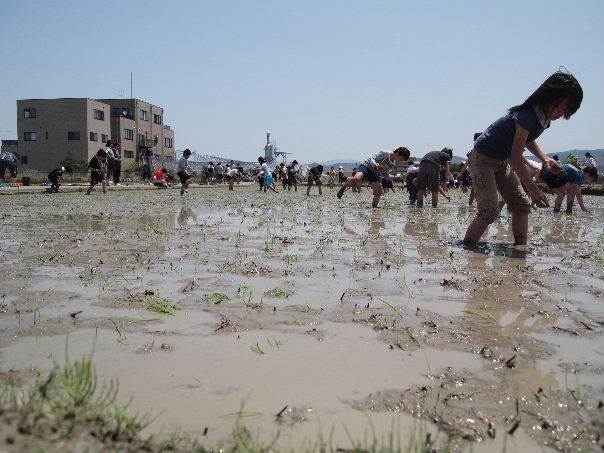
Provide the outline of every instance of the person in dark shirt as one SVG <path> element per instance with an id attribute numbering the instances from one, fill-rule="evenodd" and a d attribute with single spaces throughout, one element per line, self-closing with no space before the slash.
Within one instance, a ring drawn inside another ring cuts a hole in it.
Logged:
<path id="1" fill-rule="evenodd" d="M 113 171 L 113 179 L 114 185 L 120 185 L 121 175 L 122 152 L 119 145 L 116 143 L 112 143 L 113 151 L 114 157 L 113 155 L 113 160 L 110 164 L 112 165 Z"/>
<path id="2" fill-rule="evenodd" d="M 443 179 L 447 181 L 450 179 L 450 173 L 449 164 L 452 157 L 452 150 L 449 148 L 444 148 L 440 151 L 433 151 L 428 153 L 421 159 L 418 172 L 417 177 L 415 182 L 417 186 L 417 200 L 416 202 L 418 207 L 423 207 L 424 192 L 430 191 L 432 195 L 432 206 L 437 208 L 440 183 L 440 179 L 441 167 L 444 171 Z"/>
<path id="3" fill-rule="evenodd" d="M 105 195 L 106 191 L 106 182 L 105 173 L 107 162 L 107 155 L 105 150 L 101 148 L 97 152 L 92 158 L 89 163 L 90 173 L 91 171 L 90 181 L 90 185 L 87 191 L 87 195 L 90 195 L 96 184 L 101 183 L 102 185 L 102 190 Z"/>
<path id="4" fill-rule="evenodd" d="M 339 184 L 343 184 L 346 180 L 347 179 L 344 173 L 343 168 L 342 166 L 339 166 L 338 174 L 338 178 Z"/>
<path id="5" fill-rule="evenodd" d="M 306 195 L 309 196 L 311 187 L 312 187 L 313 183 L 317 185 L 320 195 L 322 195 L 322 185 L 321 176 L 323 172 L 323 165 L 317 165 L 317 166 L 310 168 L 308 172 L 307 181 L 307 191 Z"/>
<path id="6" fill-rule="evenodd" d="M 532 94 L 522 103 L 509 109 L 508 113 L 489 126 L 476 140 L 470 156 L 470 168 L 478 209 L 477 214 L 467 229 L 464 241 L 469 244 L 475 244 L 485 232 L 490 224 L 499 217 L 498 192 L 504 198 L 512 217 L 512 231 L 516 245 L 526 245 L 528 238 L 528 216 L 531 209 L 531 199 L 536 206 L 545 207 L 549 205 L 546 197 L 529 175 L 523 156 L 525 147 L 542 162 L 545 171 L 560 171 L 560 164 L 545 155 L 536 142 L 537 138 L 549 127 L 551 122 L 563 117 L 569 119 L 580 107 L 583 97 L 583 90 L 574 76 L 566 72 L 558 71 L 552 75 Z M 527 188 L 528 197 L 521 183 Z"/>
<path id="7" fill-rule="evenodd" d="M 570 164 L 561 164 L 562 172 L 554 172 L 548 171 L 542 168 L 539 176 L 557 196 L 554 205 L 554 212 L 560 212 L 562 202 L 565 196 L 567 197 L 567 203 L 566 214 L 572 214 L 574 199 L 576 198 L 581 209 L 585 212 L 591 212 L 584 204 L 581 189 L 581 184 L 592 184 L 596 182 L 598 178 L 597 168 L 587 166 L 583 170 Z"/>
<path id="8" fill-rule="evenodd" d="M 48 174 L 48 178 L 51 184 L 50 188 L 48 189 L 48 193 L 58 193 L 60 185 L 60 181 L 62 180 L 63 176 L 66 172 L 71 171 L 62 166 L 53 170 Z"/>
<path id="9" fill-rule="evenodd" d="M 288 191 L 290 191 L 293 185 L 295 192 L 297 192 L 297 178 L 299 167 L 297 160 L 294 160 L 291 165 L 290 164 L 287 168 L 287 185 Z"/>

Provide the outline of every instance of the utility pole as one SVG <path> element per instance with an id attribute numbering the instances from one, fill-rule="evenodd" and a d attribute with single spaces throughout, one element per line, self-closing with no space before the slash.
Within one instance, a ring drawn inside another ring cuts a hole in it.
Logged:
<path id="1" fill-rule="evenodd" d="M 130 99 L 133 99 L 133 74 L 131 71 L 130 76 Z"/>

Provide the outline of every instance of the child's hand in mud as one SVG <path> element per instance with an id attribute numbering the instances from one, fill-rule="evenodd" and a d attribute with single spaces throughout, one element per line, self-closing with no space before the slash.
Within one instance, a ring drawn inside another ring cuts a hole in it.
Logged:
<path id="1" fill-rule="evenodd" d="M 534 205 L 540 208 L 549 207 L 549 203 L 544 193 L 538 188 L 536 184 L 532 184 L 529 188 L 529 195 Z"/>

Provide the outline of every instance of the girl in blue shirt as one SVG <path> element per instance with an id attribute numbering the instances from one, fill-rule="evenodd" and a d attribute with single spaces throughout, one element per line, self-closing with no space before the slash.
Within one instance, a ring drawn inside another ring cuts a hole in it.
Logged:
<path id="1" fill-rule="evenodd" d="M 551 122 L 562 117 L 569 119 L 580 107 L 583 96 L 582 88 L 573 75 L 559 71 L 551 76 L 532 94 L 521 104 L 510 108 L 507 114 L 490 125 L 478 138 L 470 155 L 470 168 L 478 209 L 477 215 L 467 229 L 464 241 L 471 244 L 477 242 L 487 229 L 499 216 L 498 191 L 506 202 L 512 217 L 512 229 L 516 246 L 527 244 L 528 216 L 531 209 L 531 202 L 520 182 L 526 187 L 530 197 L 537 206 L 542 207 L 548 206 L 547 199 L 527 172 L 522 154 L 526 148 L 543 162 L 544 169 L 560 170 L 559 164 L 546 156 L 535 140 L 549 127 Z"/>

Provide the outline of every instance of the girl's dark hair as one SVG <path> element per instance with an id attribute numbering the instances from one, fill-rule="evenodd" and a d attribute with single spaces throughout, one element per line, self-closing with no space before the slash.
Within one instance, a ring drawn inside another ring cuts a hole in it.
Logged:
<path id="1" fill-rule="evenodd" d="M 97 154 L 98 157 L 103 157 L 104 159 L 107 155 L 105 150 L 101 148 L 101 149 L 98 150 L 96 154 Z"/>
<path id="2" fill-rule="evenodd" d="M 453 150 L 451 148 L 445 147 L 440 151 L 446 154 L 451 158 L 453 157 Z"/>
<path id="3" fill-rule="evenodd" d="M 316 168 L 318 171 L 322 173 L 324 168 L 323 167 L 322 165 L 318 165 Z"/>
<path id="4" fill-rule="evenodd" d="M 243 167 L 239 166 L 238 168 L 237 166 L 237 170 L 240 172 L 238 173 L 243 173 L 244 171 Z"/>
<path id="5" fill-rule="evenodd" d="M 598 177 L 598 173 L 596 168 L 594 167 L 585 167 L 583 170 L 584 173 L 589 175 L 590 176 L 595 180 L 593 181 L 597 181 Z"/>
<path id="6" fill-rule="evenodd" d="M 405 147 L 400 147 L 396 149 L 395 148 L 394 153 L 396 153 L 403 157 L 404 161 L 405 160 L 409 159 L 410 155 L 410 151 Z"/>
<path id="7" fill-rule="evenodd" d="M 583 91 L 579 83 L 572 74 L 559 70 L 545 80 L 537 90 L 532 94 L 521 104 L 510 108 L 507 112 L 512 113 L 537 105 L 546 106 L 568 99 L 568 108 L 564 116 L 567 120 L 579 109 L 583 98 Z"/>
<path id="8" fill-rule="evenodd" d="M 475 142 L 480 136 L 481 135 L 483 134 L 480 132 L 478 132 L 474 134 L 473 138 L 474 142 Z"/>
<path id="9" fill-rule="evenodd" d="M 191 155 L 192 154 L 190 150 L 191 149 L 185 149 L 183 152 L 183 156 Z"/>

